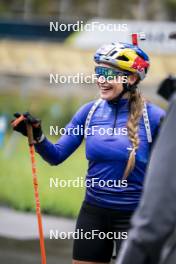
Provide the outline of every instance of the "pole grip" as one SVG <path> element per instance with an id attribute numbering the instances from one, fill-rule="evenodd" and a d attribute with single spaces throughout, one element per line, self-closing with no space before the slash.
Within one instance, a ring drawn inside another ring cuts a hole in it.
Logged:
<path id="1" fill-rule="evenodd" d="M 34 143 L 33 134 L 33 130 L 32 125 L 27 122 L 26 126 L 27 130 L 28 142 L 29 146 L 32 146 Z"/>
<path id="2" fill-rule="evenodd" d="M 22 114 L 20 117 L 14 120 L 11 124 L 13 128 L 18 125 L 21 121 L 25 120 L 25 118 Z"/>

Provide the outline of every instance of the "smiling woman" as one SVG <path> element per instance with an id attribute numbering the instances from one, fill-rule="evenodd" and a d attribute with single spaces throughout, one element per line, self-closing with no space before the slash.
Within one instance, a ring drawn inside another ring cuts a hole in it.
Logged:
<path id="1" fill-rule="evenodd" d="M 138 83 L 145 78 L 149 67 L 149 58 L 141 49 L 134 45 L 123 43 L 115 43 L 102 46 L 95 54 L 94 59 L 97 65 L 94 72 L 98 75 L 97 84 L 101 98 L 96 101 L 92 101 L 82 106 L 76 113 L 66 127 L 66 133 L 54 144 L 43 135 L 41 122 L 28 113 L 28 121 L 33 120 L 38 123 L 38 131 L 34 125 L 33 130 L 35 138 L 35 149 L 45 161 L 52 165 L 58 165 L 67 159 L 80 145 L 85 137 L 86 157 L 88 161 L 88 168 L 86 178 L 87 182 L 97 179 L 94 185 L 86 186 L 86 194 L 77 221 L 76 230 L 81 230 L 85 233 L 97 230 L 106 234 L 109 232 L 128 232 L 131 217 L 139 202 L 143 186 L 144 177 L 151 150 L 152 140 L 156 135 L 160 124 L 160 120 L 164 115 L 164 111 L 158 107 L 146 101 L 142 96 L 137 89 Z M 100 239 L 98 237 L 95 239 L 75 239 L 73 250 L 73 264 L 84 264 L 109 263 L 111 259 L 113 250 L 113 240 L 108 238 Z M 72 133 L 77 126 L 89 129 L 97 128 L 94 134 L 76 134 Z M 127 180 L 127 187 L 107 185 L 109 181 L 119 181 Z M 24 135 L 26 135 L 25 125 L 23 123 L 13 128 Z M 113 133 L 100 135 L 99 131 L 108 131 L 114 129 L 126 133 Z M 121 243 L 119 238 L 116 242 L 116 246 L 117 254 Z M 103 75 L 103 82 L 100 80 Z M 126 82 L 123 82 L 124 78 L 126 78 Z"/>
<path id="2" fill-rule="evenodd" d="M 116 98 L 122 93 L 123 89 L 123 84 L 126 83 L 130 83 L 132 86 L 138 79 L 137 75 L 130 75 L 127 71 L 125 76 L 125 72 L 112 68 L 113 67 L 109 65 L 104 63 L 101 63 L 100 66 L 96 67 L 95 70 L 95 71 L 98 76 L 97 83 L 100 89 L 100 94 L 101 98 L 109 101 L 114 100 L 112 99 Z M 130 95 L 129 94 L 125 94 L 121 97 L 126 98 Z"/>

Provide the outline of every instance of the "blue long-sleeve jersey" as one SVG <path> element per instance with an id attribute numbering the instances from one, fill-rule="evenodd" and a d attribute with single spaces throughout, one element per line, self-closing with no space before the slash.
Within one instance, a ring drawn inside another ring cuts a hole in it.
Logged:
<path id="1" fill-rule="evenodd" d="M 107 101 L 103 100 L 98 106 L 90 120 L 88 134 L 86 140 L 86 157 L 89 163 L 86 177 L 86 181 L 90 183 L 86 190 L 85 200 L 90 203 L 102 207 L 123 210 L 133 211 L 138 204 L 143 185 L 143 182 L 147 164 L 149 160 L 151 146 L 148 142 L 143 118 L 142 116 L 139 122 L 139 130 L 138 130 L 140 142 L 139 147 L 136 153 L 136 161 L 134 170 L 130 174 L 127 179 L 127 184 L 118 184 L 122 179 L 127 163 L 132 145 L 129 139 L 126 126 L 129 114 L 128 101 L 127 99 L 120 99 L 117 104 L 108 103 Z M 62 162 L 72 154 L 78 147 L 81 143 L 84 137 L 81 128 L 83 128 L 88 114 L 94 103 L 93 101 L 81 107 L 76 113 L 66 127 L 67 133 L 60 138 L 55 145 L 46 138 L 40 143 L 35 146 L 37 152 L 48 162 L 52 165 L 56 165 Z M 165 115 L 165 112 L 157 106 L 151 103 L 147 103 L 147 107 L 151 130 L 152 137 L 154 138 L 158 130 L 161 118 Z M 80 133 L 73 133 L 75 127 L 80 128 Z"/>

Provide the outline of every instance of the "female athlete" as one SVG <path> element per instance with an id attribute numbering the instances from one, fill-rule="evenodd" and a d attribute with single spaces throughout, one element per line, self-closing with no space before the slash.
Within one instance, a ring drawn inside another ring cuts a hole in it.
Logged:
<path id="1" fill-rule="evenodd" d="M 67 133 L 61 137 L 56 144 L 51 143 L 44 135 L 41 128 L 41 122 L 28 113 L 24 114 L 27 121 L 32 124 L 36 150 L 46 162 L 52 165 L 57 165 L 65 160 L 78 148 L 85 137 L 86 153 L 86 157 L 88 161 L 88 168 L 86 176 L 86 194 L 77 220 L 76 231 L 80 231 L 82 236 L 74 240 L 73 253 L 73 264 L 86 264 L 109 263 L 111 259 L 113 251 L 113 245 L 115 240 L 117 253 L 122 240 L 127 238 L 127 232 L 129 228 L 129 222 L 132 215 L 139 202 L 143 186 L 144 177 L 153 142 L 157 134 L 160 122 L 165 113 L 161 108 L 145 100 L 138 90 L 138 85 L 146 76 L 149 66 L 149 58 L 139 47 L 131 44 L 121 43 L 112 43 L 114 44 L 105 45 L 98 49 L 94 57 L 96 65 L 95 70 L 100 97 L 98 100 L 89 102 L 80 108 L 66 127 Z M 13 128 L 24 135 L 26 135 L 26 123 L 23 121 Z M 74 134 L 72 129 L 80 126 L 80 134 Z M 84 127 L 85 134 L 81 133 L 81 127 Z M 16 112 L 15 117 L 17 118 L 21 115 Z"/>

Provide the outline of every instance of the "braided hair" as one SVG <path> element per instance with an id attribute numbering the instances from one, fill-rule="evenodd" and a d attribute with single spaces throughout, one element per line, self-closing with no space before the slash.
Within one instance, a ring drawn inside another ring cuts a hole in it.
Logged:
<path id="1" fill-rule="evenodd" d="M 141 94 L 136 90 L 134 90 L 130 92 L 129 103 L 129 116 L 127 124 L 128 136 L 132 144 L 132 149 L 130 153 L 129 157 L 125 170 L 123 177 L 125 180 L 134 168 L 135 164 L 135 160 L 136 150 L 138 149 L 139 145 L 140 142 L 138 133 L 139 125 L 139 121 L 142 115 L 143 104 L 143 100 Z"/>

